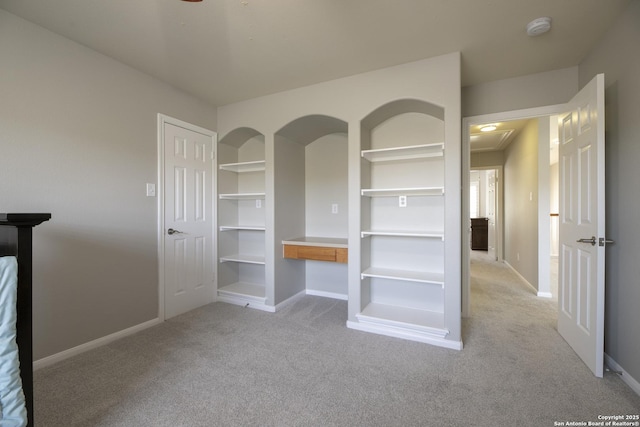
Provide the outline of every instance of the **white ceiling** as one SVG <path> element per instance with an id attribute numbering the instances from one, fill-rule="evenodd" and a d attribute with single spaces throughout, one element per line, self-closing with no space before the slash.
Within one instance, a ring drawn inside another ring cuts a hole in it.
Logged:
<path id="1" fill-rule="evenodd" d="M 528 123 L 530 119 L 516 120 L 506 122 L 492 123 L 496 128 L 494 131 L 484 132 L 480 129 L 489 123 L 485 124 L 474 125 L 470 127 L 470 149 L 472 152 L 493 151 L 499 151 L 505 149 Z"/>
<path id="2" fill-rule="evenodd" d="M 462 52 L 462 78 L 464 86 L 577 65 L 631 0 L 205 0 L 197 4 L 176 0 L 0 0 L 0 7 L 6 10 L 171 84 L 214 105 L 220 105 L 398 64 L 458 51 Z M 553 27 L 549 33 L 535 38 L 528 37 L 524 29 L 529 21 L 540 16 L 551 16 Z"/>

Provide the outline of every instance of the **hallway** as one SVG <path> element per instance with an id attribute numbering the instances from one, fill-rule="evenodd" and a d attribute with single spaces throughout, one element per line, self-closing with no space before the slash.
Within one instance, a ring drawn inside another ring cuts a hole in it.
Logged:
<path id="1" fill-rule="evenodd" d="M 499 367 L 504 387 L 514 393 L 545 401 L 548 413 L 557 416 L 559 421 L 597 421 L 596 415 L 618 410 L 637 411 L 640 399 L 616 374 L 606 371 L 603 379 L 596 378 L 557 332 L 557 300 L 536 297 L 535 290 L 526 284 L 504 263 L 493 261 L 483 252 L 471 251 L 471 317 L 463 319 L 464 352 L 477 352 L 480 346 L 486 367 Z"/>

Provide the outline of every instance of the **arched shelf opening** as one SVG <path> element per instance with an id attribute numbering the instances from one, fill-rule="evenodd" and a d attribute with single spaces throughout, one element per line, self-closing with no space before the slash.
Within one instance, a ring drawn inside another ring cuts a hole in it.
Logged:
<path id="1" fill-rule="evenodd" d="M 256 130 L 252 128 L 246 127 L 240 127 L 242 128 L 237 128 L 227 133 L 224 137 L 220 138 L 219 142 L 226 145 L 232 146 L 236 148 L 240 148 L 244 143 L 256 137 L 260 138 L 260 137 L 264 138 L 263 134 Z"/>
<path id="2" fill-rule="evenodd" d="M 250 304 L 256 308 L 266 309 L 265 234 L 267 229 L 264 202 L 266 198 L 266 176 L 265 135 L 247 126 L 233 130 L 219 140 L 217 149 L 218 227 L 218 300 L 241 305 Z"/>
<path id="3" fill-rule="evenodd" d="M 290 122 L 275 133 L 278 136 L 286 138 L 290 140 L 306 146 L 321 137 L 332 134 L 343 133 L 347 134 L 348 128 L 348 123 L 340 119 L 324 115 L 308 115 L 294 120 Z"/>
<path id="4" fill-rule="evenodd" d="M 347 300 L 348 288 L 347 266 L 348 218 L 348 123 L 340 119 L 324 115 L 308 115 L 291 121 L 274 134 L 274 188 L 278 189 L 274 194 L 276 254 L 284 254 L 283 258 L 276 257 L 276 300 L 304 291 L 311 294 Z"/>
<path id="5" fill-rule="evenodd" d="M 444 122 L 444 108 L 435 104 L 423 100 L 413 99 L 399 99 L 387 103 L 377 108 L 361 120 L 363 129 L 370 129 L 374 128 L 390 118 L 407 113 L 420 113 L 432 117 Z"/>
<path id="6" fill-rule="evenodd" d="M 412 99 L 399 99 L 380 106 L 361 120 L 360 233 L 361 276 L 357 320 L 352 326 L 388 333 L 406 330 L 428 342 L 443 342 L 448 333 L 445 321 L 445 270 L 444 241 L 445 237 L 444 108 L 422 100 Z"/>

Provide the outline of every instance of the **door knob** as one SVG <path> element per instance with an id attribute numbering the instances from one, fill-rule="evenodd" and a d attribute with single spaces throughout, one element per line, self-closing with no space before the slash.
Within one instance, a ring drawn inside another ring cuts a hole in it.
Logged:
<path id="1" fill-rule="evenodd" d="M 597 245 L 596 244 L 596 238 L 597 237 L 593 236 L 590 238 L 582 238 L 577 240 L 577 242 L 582 243 L 589 243 L 593 246 Z"/>
<path id="2" fill-rule="evenodd" d="M 178 234 L 183 234 L 185 233 L 178 230 L 172 229 L 174 228 L 169 228 L 167 232 L 169 235 Z"/>

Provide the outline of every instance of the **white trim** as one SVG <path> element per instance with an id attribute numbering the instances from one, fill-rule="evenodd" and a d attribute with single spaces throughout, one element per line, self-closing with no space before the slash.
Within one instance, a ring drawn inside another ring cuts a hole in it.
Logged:
<path id="1" fill-rule="evenodd" d="M 535 286 L 534 286 L 511 265 L 505 260 L 502 262 L 509 267 L 526 285 L 531 288 L 536 295 L 538 295 L 538 292 Z"/>
<path id="2" fill-rule="evenodd" d="M 322 291 L 309 289 L 306 289 L 306 295 L 319 296 L 328 298 L 348 301 L 348 296 L 347 294 L 343 294 L 331 292 Z"/>
<path id="3" fill-rule="evenodd" d="M 164 265 L 164 163 L 164 132 L 165 124 L 170 124 L 202 134 L 212 139 L 212 152 L 214 157 L 211 173 L 214 178 L 217 165 L 217 132 L 206 129 L 166 115 L 158 112 L 157 119 L 157 153 L 158 157 L 157 174 L 157 242 L 158 264 L 158 317 L 161 321 L 165 319 L 165 288 Z M 213 222 L 213 260 L 217 260 L 217 243 L 215 239 L 217 238 L 217 211 L 216 207 L 217 191 L 217 183 L 214 183 L 212 199 L 214 206 L 212 206 Z M 217 273 L 215 270 L 216 261 L 212 261 L 214 266 L 214 277 L 213 302 L 217 301 Z"/>
<path id="4" fill-rule="evenodd" d="M 383 325 L 374 325 L 355 321 L 347 321 L 347 327 L 351 329 L 408 340 L 425 343 L 445 348 L 456 350 L 462 350 L 463 346 L 462 341 L 457 341 L 449 340 L 435 336 L 430 336 L 426 333 L 422 333 L 408 329 L 394 327 Z"/>
<path id="5" fill-rule="evenodd" d="M 272 313 L 276 311 L 276 307 L 267 305 L 253 300 L 249 300 L 248 298 L 244 298 L 240 296 L 224 295 L 218 295 L 216 301 L 240 306 L 259 310 Z"/>
<path id="6" fill-rule="evenodd" d="M 543 292 L 539 291 L 526 279 L 511 265 L 505 260 L 504 259 L 504 264 L 508 266 L 514 273 L 532 289 L 535 293 L 537 297 L 545 298 L 549 298 L 549 299 L 553 298 L 553 297 L 552 293 L 548 292 Z"/>
<path id="7" fill-rule="evenodd" d="M 157 157 L 158 155 L 156 197 L 157 195 L 157 241 L 158 263 L 158 319 L 165 320 L 165 289 L 164 266 L 164 260 L 165 256 L 164 251 L 164 125 L 166 121 L 166 117 L 162 114 L 158 114 Z"/>
<path id="8" fill-rule="evenodd" d="M 307 291 L 303 290 L 281 302 L 275 306 L 275 311 L 278 311 L 295 302 L 301 298 L 306 295 L 306 292 Z"/>
<path id="9" fill-rule="evenodd" d="M 217 301 L 237 305 L 273 313 L 278 311 L 293 303 L 306 295 L 306 291 L 304 290 L 283 301 L 275 306 L 268 305 L 249 300 L 240 296 L 237 297 L 229 295 L 218 295 Z"/>
<path id="10" fill-rule="evenodd" d="M 44 368 L 85 352 L 105 345 L 120 339 L 134 334 L 162 323 L 162 319 L 156 318 L 151 320 L 117 332 L 77 346 L 38 360 L 33 362 L 33 369 L 36 370 Z"/>
<path id="11" fill-rule="evenodd" d="M 627 372 L 610 356 L 606 352 L 604 354 L 605 365 L 613 370 L 621 373 L 620 377 L 634 392 L 640 396 L 640 382 L 634 378 Z"/>

